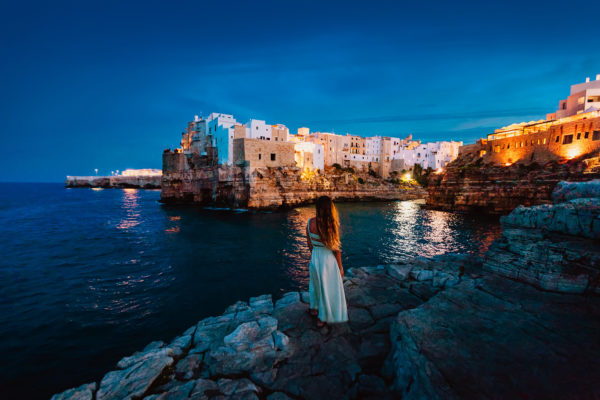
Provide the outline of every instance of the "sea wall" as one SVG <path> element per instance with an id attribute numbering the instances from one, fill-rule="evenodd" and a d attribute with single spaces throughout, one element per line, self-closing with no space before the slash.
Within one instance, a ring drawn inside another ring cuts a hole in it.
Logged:
<path id="1" fill-rule="evenodd" d="M 131 188 L 154 189 L 161 189 L 161 175 L 157 176 L 142 176 L 138 177 L 126 176 L 67 176 L 65 183 L 65 187 L 72 188 Z"/>
<path id="2" fill-rule="evenodd" d="M 427 194 L 419 185 L 409 183 L 399 184 L 366 174 L 332 169 L 320 173 L 303 171 L 295 167 L 270 167 L 258 168 L 247 166 L 204 166 L 182 153 L 165 153 L 164 157 L 161 199 L 164 203 L 209 205 L 236 208 L 263 209 L 274 209 L 312 203 L 319 195 L 327 195 L 338 201 L 408 200 L 425 198 Z"/>

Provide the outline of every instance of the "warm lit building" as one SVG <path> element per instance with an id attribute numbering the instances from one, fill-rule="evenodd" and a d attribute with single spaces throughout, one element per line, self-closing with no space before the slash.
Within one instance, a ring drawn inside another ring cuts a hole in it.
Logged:
<path id="1" fill-rule="evenodd" d="M 485 162 L 503 165 L 510 165 L 518 162 L 525 163 L 555 161 L 572 159 L 596 151 L 600 149 L 600 74 L 595 81 L 590 82 L 588 78 L 584 83 L 571 86 L 571 95 L 565 100 L 561 100 L 557 112 L 548 115 L 546 120 L 524 122 L 497 129 L 485 139 L 478 140 L 475 144 L 464 146 L 460 149 L 460 154 L 478 154 Z"/>

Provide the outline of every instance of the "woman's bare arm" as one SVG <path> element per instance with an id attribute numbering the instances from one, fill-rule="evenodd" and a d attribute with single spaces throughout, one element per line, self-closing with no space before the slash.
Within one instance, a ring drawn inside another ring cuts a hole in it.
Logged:
<path id="1" fill-rule="evenodd" d="M 341 250 L 334 250 L 333 253 L 337 261 L 341 276 L 344 277 L 344 270 L 342 264 L 341 254 Z"/>
<path id="2" fill-rule="evenodd" d="M 306 237 L 308 246 L 311 252 L 312 252 L 313 248 L 309 233 L 309 229 L 307 225 L 306 232 Z"/>

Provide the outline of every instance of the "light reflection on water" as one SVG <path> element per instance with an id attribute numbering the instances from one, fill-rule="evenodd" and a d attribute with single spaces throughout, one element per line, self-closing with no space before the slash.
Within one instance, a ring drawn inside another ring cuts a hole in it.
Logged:
<path id="1" fill-rule="evenodd" d="M 0 376 L 0 386 L 21 397 L 45 397 L 69 387 L 96 380 L 122 357 L 140 349 L 153 340 L 169 340 L 202 318 L 222 312 L 226 306 L 238 300 L 265 293 L 279 296 L 283 291 L 307 289 L 309 253 L 305 237 L 306 221 L 314 215 L 314 207 L 300 207 L 286 212 L 262 213 L 239 213 L 160 206 L 160 191 L 129 190 L 66 190 L 60 185 L 34 186 L 0 185 L 0 238 L 6 249 L 0 264 L 0 315 L 4 316 L 0 329 L 0 367 L 5 373 Z M 430 256 L 447 252 L 469 252 L 481 254 L 499 233 L 498 221 L 420 209 L 416 202 L 339 204 L 344 268 L 387 263 L 419 255 Z M 39 383 L 35 388 L 27 383 L 32 381 Z"/>

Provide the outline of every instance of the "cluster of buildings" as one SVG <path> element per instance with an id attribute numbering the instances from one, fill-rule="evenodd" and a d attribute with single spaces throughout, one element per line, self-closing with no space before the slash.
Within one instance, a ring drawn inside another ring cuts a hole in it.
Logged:
<path id="1" fill-rule="evenodd" d="M 291 134 L 286 126 L 281 124 L 268 125 L 265 121 L 252 119 L 243 125 L 231 115 L 212 112 L 207 118 L 196 116 L 188 125 L 182 135 L 181 146 L 177 151 L 200 158 L 204 165 L 237 165 L 253 168 L 268 167 L 291 166 L 312 170 L 319 170 L 336 165 L 353 168 L 360 171 L 373 171 L 385 178 L 393 171 L 411 170 L 416 163 L 425 168 L 440 169 L 458 156 L 458 150 L 462 142 L 445 142 L 421 143 L 410 136 L 403 138 L 380 136 L 367 137 L 320 132 L 310 132 L 309 128 L 299 128 L 296 134 Z"/>
<path id="2" fill-rule="evenodd" d="M 546 162 L 552 160 L 568 160 L 600 149 L 600 73 L 593 82 L 588 77 L 585 82 L 577 84 L 571 86 L 570 95 L 565 99 L 560 101 L 557 112 L 547 114 L 545 120 L 525 122 L 497 129 L 485 139 L 480 139 L 474 144 L 461 147 L 461 153 L 476 153 L 487 162 L 495 164 L 510 165 L 516 162 Z"/>

